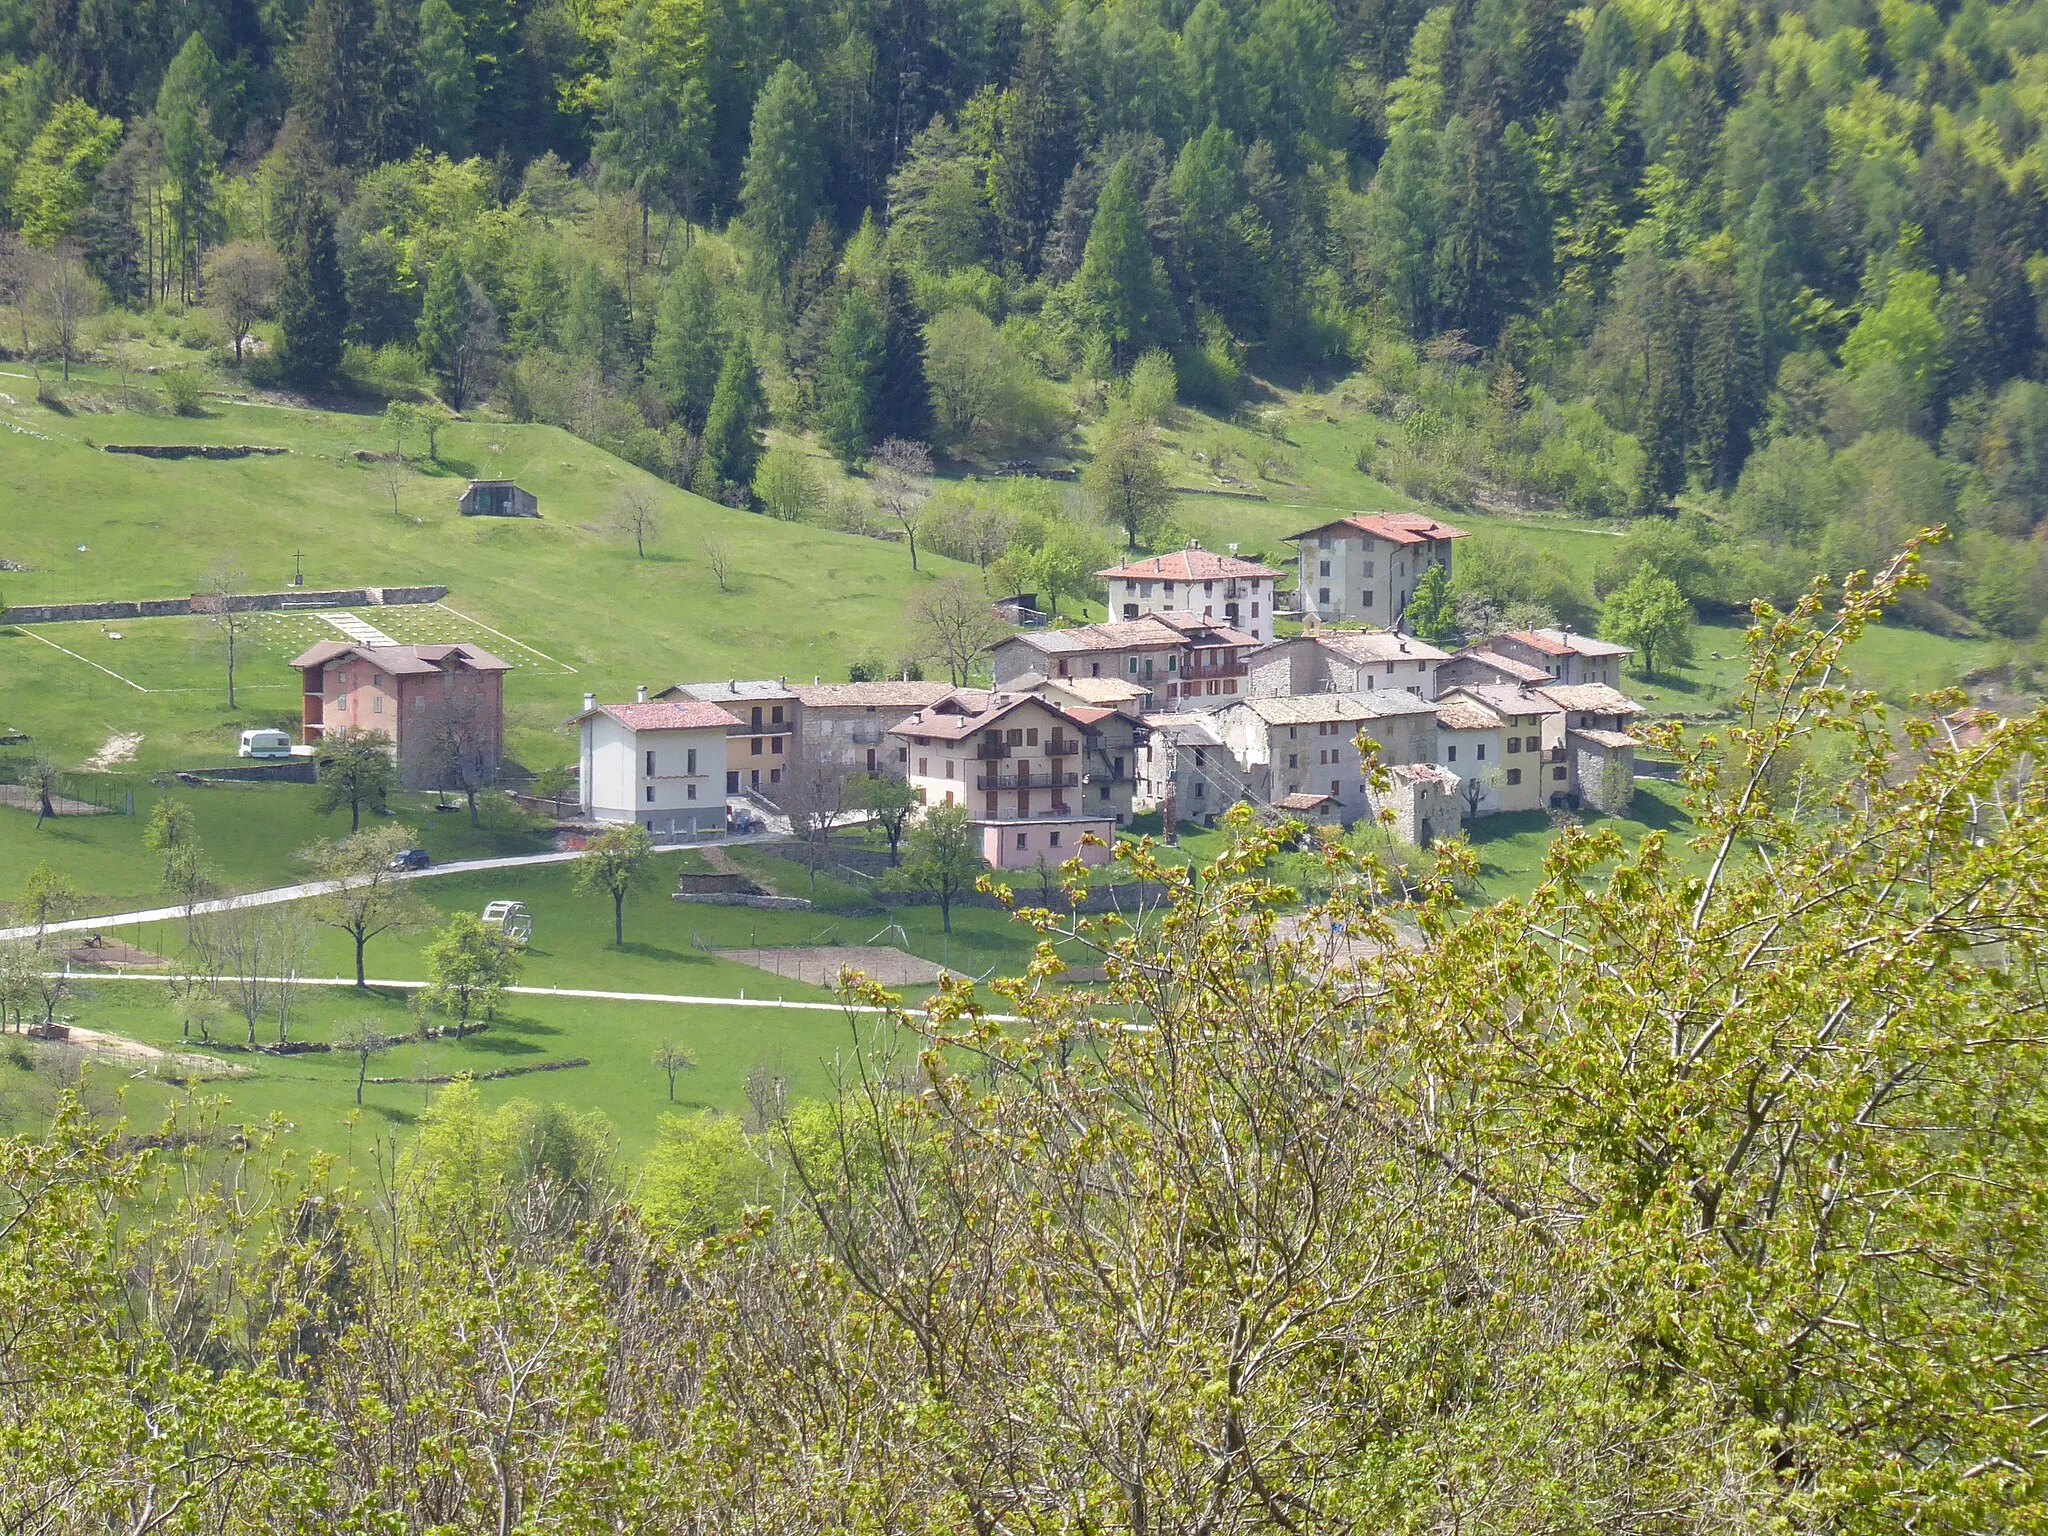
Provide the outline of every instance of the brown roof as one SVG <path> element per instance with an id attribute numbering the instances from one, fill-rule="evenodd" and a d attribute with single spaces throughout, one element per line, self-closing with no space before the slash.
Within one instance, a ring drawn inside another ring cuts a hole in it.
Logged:
<path id="1" fill-rule="evenodd" d="M 1300 540 L 1334 528 L 1345 528 L 1364 532 L 1399 545 L 1408 545 L 1466 537 L 1467 533 L 1422 514 L 1391 512 L 1380 514 L 1365 514 L 1349 516 L 1287 536 L 1290 541 Z"/>
<path id="2" fill-rule="evenodd" d="M 1567 711 L 1597 714 L 1633 715 L 1641 712 L 1641 706 L 1609 685 L 1596 683 L 1573 685 L 1552 684 L 1535 689 Z"/>
<path id="3" fill-rule="evenodd" d="M 693 700 L 685 702 L 646 702 L 598 706 L 573 717 L 571 723 L 578 723 L 600 714 L 608 716 L 627 728 L 636 731 L 687 729 L 729 729 L 742 723 L 737 717 L 716 705 Z"/>
<path id="4" fill-rule="evenodd" d="M 1314 812 L 1334 803 L 1333 797 L 1323 794 L 1296 792 L 1283 796 L 1272 802 L 1274 809 L 1287 811 Z"/>
<path id="5" fill-rule="evenodd" d="M 924 737 L 944 741 L 960 740 L 995 724 L 1020 707 L 1035 705 L 1074 726 L 1079 734 L 1095 734 L 1095 727 L 1051 701 L 1036 694 L 961 689 L 952 691 L 947 697 L 895 724 L 889 733 L 906 737 Z"/>
<path id="6" fill-rule="evenodd" d="M 443 670 L 443 663 L 453 659 L 472 671 L 497 672 L 512 671 L 512 664 L 468 643 L 378 646 L 343 640 L 319 642 L 290 662 L 291 667 L 304 670 L 344 658 L 358 658 L 394 675 L 429 675 Z"/>
<path id="7" fill-rule="evenodd" d="M 1531 630 L 1506 632 L 1506 636 L 1545 654 L 1561 656 L 1573 654 L 1589 657 L 1627 657 L 1634 653 L 1627 647 L 1581 635 L 1557 628 L 1544 628 Z"/>
<path id="8" fill-rule="evenodd" d="M 1160 610 L 1148 616 L 1168 625 L 1197 645 L 1231 645 L 1256 647 L 1261 643 L 1257 636 L 1233 628 L 1227 624 L 1183 610 Z"/>
<path id="9" fill-rule="evenodd" d="M 1003 642 L 1023 644 L 1048 655 L 1070 654 L 1078 652 L 1121 650 L 1148 647 L 1163 649 L 1177 647 L 1186 643 L 1186 639 L 1176 627 L 1157 614 L 1138 618 L 1016 635 Z"/>
<path id="10" fill-rule="evenodd" d="M 836 684 L 791 685 L 789 691 L 807 708 L 894 708 L 917 709 L 928 707 L 953 690 L 944 682 L 889 680 Z"/>
<path id="11" fill-rule="evenodd" d="M 1564 707 L 1537 690 L 1528 690 L 1505 684 L 1458 684 L 1443 692 L 1438 701 L 1439 710 L 1446 698 L 1462 695 L 1475 699 L 1500 715 L 1546 715 L 1562 713 Z"/>
<path id="12" fill-rule="evenodd" d="M 1194 547 L 1169 554 L 1097 571 L 1096 576 L 1109 579 L 1154 579 L 1183 582 L 1234 578 L 1277 577 L 1280 573 L 1266 566 Z"/>
<path id="13" fill-rule="evenodd" d="M 1369 631 L 1323 631 L 1304 637 L 1354 662 L 1373 663 L 1408 661 L 1427 662 L 1449 660 L 1447 653 L 1414 637 L 1383 630 Z"/>
<path id="14" fill-rule="evenodd" d="M 1453 698 L 1437 701 L 1437 716 L 1439 727 L 1454 730 L 1474 730 L 1499 728 L 1502 722 L 1498 716 L 1477 702 L 1465 699 Z"/>
<path id="15" fill-rule="evenodd" d="M 1472 648 L 1458 653 L 1454 659 L 1474 661 L 1516 682 L 1542 684 L 1552 680 L 1551 674 L 1540 667 L 1484 649 Z"/>

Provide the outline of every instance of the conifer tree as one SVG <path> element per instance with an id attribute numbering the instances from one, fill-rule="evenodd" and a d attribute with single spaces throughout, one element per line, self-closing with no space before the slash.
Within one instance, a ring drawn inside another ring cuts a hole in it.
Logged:
<path id="1" fill-rule="evenodd" d="M 744 337 L 735 337 L 727 346 L 703 433 L 701 457 L 691 489 L 717 500 L 729 486 L 751 486 L 760 451 L 759 422 L 762 401 L 758 374 Z"/>
<path id="2" fill-rule="evenodd" d="M 1102 191 L 1076 276 L 1078 310 L 1090 329 L 1106 341 L 1116 368 L 1127 368 L 1141 352 L 1153 346 L 1170 345 L 1178 330 L 1162 261 L 1153 250 L 1137 192 L 1136 168 L 1129 155 L 1117 163 Z"/>
<path id="3" fill-rule="evenodd" d="M 818 380 L 819 419 L 823 437 L 848 469 L 864 458 L 877 440 L 876 410 L 882 373 L 886 363 L 886 338 L 882 318 L 858 287 L 842 301 L 833 324 Z"/>
<path id="4" fill-rule="evenodd" d="M 283 252 L 283 274 L 275 307 L 280 332 L 279 365 L 285 378 L 303 388 L 319 388 L 331 381 L 340 363 L 347 312 L 343 274 L 337 257 L 332 216 L 322 200 L 306 199 L 297 212 Z"/>
<path id="5" fill-rule="evenodd" d="M 165 73 L 157 98 L 157 113 L 162 130 L 166 171 L 172 193 L 171 216 L 174 257 L 180 297 L 189 301 L 194 295 L 200 257 L 200 242 L 211 199 L 212 179 L 221 149 L 212 129 L 213 104 L 221 89 L 221 66 L 203 38 L 196 31 L 189 36 Z"/>
<path id="6" fill-rule="evenodd" d="M 446 0 L 425 0 L 419 8 L 417 66 L 422 112 L 434 145 L 452 157 L 461 158 L 469 153 L 477 106 L 475 67 L 460 19 Z"/>
<path id="7" fill-rule="evenodd" d="M 764 264 L 763 277 L 779 288 L 822 206 L 824 161 L 817 95 L 807 74 L 795 62 L 785 60 L 770 78 L 754 108 L 740 194 L 747 223 Z"/>
<path id="8" fill-rule="evenodd" d="M 721 332 L 711 280 L 696 252 L 686 255 L 662 294 L 656 314 L 650 369 L 651 382 L 670 411 L 694 427 L 701 427 L 706 420 L 721 367 Z"/>
<path id="9" fill-rule="evenodd" d="M 461 346 L 468 319 L 467 277 L 459 254 L 451 249 L 435 264 L 425 292 L 418 327 L 419 342 L 429 369 L 435 373 L 446 390 L 454 391 L 458 387 Z"/>

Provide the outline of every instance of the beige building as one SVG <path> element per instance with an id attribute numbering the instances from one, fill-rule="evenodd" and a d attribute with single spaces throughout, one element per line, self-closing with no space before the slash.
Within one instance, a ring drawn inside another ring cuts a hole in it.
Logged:
<path id="1" fill-rule="evenodd" d="M 1493 710 L 1475 700 L 1455 696 L 1437 702 L 1435 762 L 1458 777 L 1457 795 L 1462 814 L 1466 822 L 1497 813 L 1503 808 L 1501 793 L 1506 786 L 1505 722 Z"/>
<path id="2" fill-rule="evenodd" d="M 1260 644 L 1271 641 L 1279 572 L 1258 563 L 1213 553 L 1192 545 L 1184 550 L 1095 572 L 1104 581 L 1107 611 L 1128 621 L 1150 613 L 1177 612 L 1243 631 Z"/>
<path id="3" fill-rule="evenodd" d="M 1385 764 L 1429 762 L 1434 756 L 1436 710 L 1431 704 L 1400 690 L 1367 693 L 1251 698 L 1216 712 L 1216 729 L 1233 756 L 1246 795 L 1256 803 L 1275 804 L 1291 794 L 1329 795 L 1335 817 L 1348 825 L 1370 809 L 1356 739 L 1361 732 L 1375 744 L 1379 761 Z"/>
<path id="4" fill-rule="evenodd" d="M 1118 681 L 1145 691 L 1160 708 L 1218 708 L 1242 692 L 1247 660 L 1259 646 L 1253 634 L 1175 610 L 1093 625 L 1012 635 L 998 644 L 991 653 L 997 687 L 1023 687 L 1030 679 Z"/>
<path id="5" fill-rule="evenodd" d="M 1417 584 L 1432 565 L 1441 565 L 1451 575 L 1453 545 L 1465 532 L 1421 514 L 1393 512 L 1342 518 L 1290 536 L 1298 551 L 1298 598 L 1303 613 L 1329 623 L 1350 621 L 1389 627 L 1399 626 Z"/>
<path id="6" fill-rule="evenodd" d="M 1323 630 L 1279 641 L 1258 650 L 1249 658 L 1247 690 L 1252 696 L 1294 696 L 1317 693 L 1346 693 L 1398 689 L 1429 701 L 1437 698 L 1439 669 L 1449 658 L 1447 653 L 1410 636 L 1383 630 L 1353 631 Z"/>
<path id="7" fill-rule="evenodd" d="M 1116 815 L 1089 807 L 1083 799 L 1080 765 L 1098 728 L 1039 696 L 1015 692 L 958 689 L 896 725 L 889 733 L 903 748 L 907 780 L 924 805 L 963 805 L 989 864 L 1001 869 L 1028 868 L 1043 860 L 1055 863 L 1077 856 L 1096 864 L 1108 858 L 1109 847 L 1084 848 L 1082 839 L 1092 832 L 1106 845 L 1114 839 Z"/>
<path id="8" fill-rule="evenodd" d="M 1567 685 L 1598 684 L 1619 688 L 1622 663 L 1634 653 L 1627 647 L 1555 628 L 1501 633 L 1484 642 L 1483 650 L 1541 670 L 1549 681 Z"/>
<path id="9" fill-rule="evenodd" d="M 1438 707 L 1462 700 L 1483 707 L 1501 722 L 1502 736 L 1497 809 L 1502 812 L 1536 810 L 1569 803 L 1573 788 L 1565 741 L 1563 708 L 1536 693 L 1512 685 L 1483 683 L 1457 685 L 1447 689 Z"/>
<path id="10" fill-rule="evenodd" d="M 872 682 L 788 685 L 796 700 L 794 756 L 809 771 L 834 779 L 859 774 L 903 774 L 902 746 L 887 734 L 894 726 L 952 691 L 944 682 L 881 680 Z"/>
<path id="11" fill-rule="evenodd" d="M 727 747 L 726 793 L 756 792 L 771 800 L 794 759 L 800 704 L 796 694 L 781 680 L 733 680 L 726 682 L 678 683 L 656 694 L 656 700 L 674 702 L 692 700 L 718 705 L 736 718 Z"/>

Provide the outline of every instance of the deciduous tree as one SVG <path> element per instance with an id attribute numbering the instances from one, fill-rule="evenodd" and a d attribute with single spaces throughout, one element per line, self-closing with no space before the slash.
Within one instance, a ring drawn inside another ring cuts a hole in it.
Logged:
<path id="1" fill-rule="evenodd" d="M 588 842 L 573 867 L 573 879 L 576 889 L 583 894 L 607 896 L 614 906 L 614 945 L 623 947 L 623 911 L 627 895 L 648 867 L 654 850 L 651 837 L 637 822 L 610 826 Z"/>

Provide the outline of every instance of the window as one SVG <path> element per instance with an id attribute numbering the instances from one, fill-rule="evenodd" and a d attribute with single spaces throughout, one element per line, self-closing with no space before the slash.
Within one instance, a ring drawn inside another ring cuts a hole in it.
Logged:
<path id="1" fill-rule="evenodd" d="M 761 730 L 763 713 L 761 706 L 756 705 L 751 708 L 751 728 L 756 731 Z"/>
<path id="2" fill-rule="evenodd" d="M 750 742 L 750 755 L 761 755 L 763 751 L 763 740 L 759 737 L 753 737 Z"/>
<path id="3" fill-rule="evenodd" d="M 1298 754 L 1289 754 L 1288 759 L 1288 767 L 1291 769 L 1298 767 Z"/>
<path id="4" fill-rule="evenodd" d="M 373 695 L 372 706 L 372 710 L 373 714 L 379 714 L 383 713 L 384 697 L 380 694 Z"/>
<path id="5" fill-rule="evenodd" d="M 784 712 L 783 707 L 778 705 L 773 708 L 771 717 L 772 723 L 777 724 L 783 723 L 784 717 Z"/>
<path id="6" fill-rule="evenodd" d="M 1477 743 L 1475 755 L 1477 761 L 1484 762 L 1486 759 L 1486 746 L 1483 742 L 1478 744 Z"/>
<path id="7" fill-rule="evenodd" d="M 1205 790 L 1205 782 L 1198 780 L 1194 785 L 1193 792 L 1194 798 L 1199 799 L 1204 798 Z"/>
<path id="8" fill-rule="evenodd" d="M 1128 671 L 1133 676 L 1137 675 L 1138 667 L 1138 661 L 1136 657 L 1132 657 L 1128 659 Z"/>
<path id="9" fill-rule="evenodd" d="M 771 770 L 770 779 L 770 783 L 779 783 L 781 779 L 782 771 L 779 767 Z"/>
<path id="10" fill-rule="evenodd" d="M 1372 560 L 1368 559 L 1362 563 L 1362 576 L 1366 579 L 1371 579 L 1374 575 L 1374 564 Z"/>
<path id="11" fill-rule="evenodd" d="M 1331 562 L 1327 560 L 1323 560 L 1319 562 L 1318 576 L 1327 578 L 1331 573 Z"/>
<path id="12" fill-rule="evenodd" d="M 1540 738 L 1537 736 L 1530 736 L 1525 739 L 1525 750 L 1535 752 L 1540 750 Z"/>
<path id="13" fill-rule="evenodd" d="M 1517 737 L 1509 737 L 1506 741 L 1506 749 L 1509 754 L 1518 754 L 1521 750 L 1521 739 Z"/>
<path id="14" fill-rule="evenodd" d="M 1048 842 L 1050 847 L 1058 847 L 1061 845 L 1062 833 L 1058 830 L 1050 830 L 1048 837 Z"/>
<path id="15" fill-rule="evenodd" d="M 1318 590 L 1318 602 L 1322 604 L 1328 604 L 1330 600 L 1330 592 L 1328 587 L 1320 587 Z"/>
<path id="16" fill-rule="evenodd" d="M 426 698 L 424 694 L 415 695 L 415 708 L 416 712 L 424 711 L 426 705 Z"/>
<path id="17" fill-rule="evenodd" d="M 1196 767 L 1200 768 L 1205 766 L 1205 749 L 1198 748 L 1195 752 L 1194 757 Z M 1121 759 L 1118 760 L 1119 772 L 1121 769 Z"/>
<path id="18" fill-rule="evenodd" d="M 654 752 L 650 750 L 645 753 L 645 776 L 654 777 L 656 773 L 656 761 Z"/>
<path id="19" fill-rule="evenodd" d="M 1023 734 L 1021 729 L 1012 729 L 1007 732 L 1007 745 L 1016 746 L 1022 744 Z"/>
<path id="20" fill-rule="evenodd" d="M 1099 799 L 1106 802 L 1110 800 L 1111 796 L 1110 786 L 1106 783 L 1099 786 Z"/>
<path id="21" fill-rule="evenodd" d="M 698 787 L 693 783 L 686 786 L 686 799 L 693 801 L 698 798 Z"/>
<path id="22" fill-rule="evenodd" d="M 1037 728 L 1033 727 L 1025 730 L 1025 745 L 1037 746 L 1039 733 Z"/>
<path id="23" fill-rule="evenodd" d="M 1332 547 L 1332 538 L 1326 534 L 1318 537 L 1317 546 L 1319 550 L 1330 550 Z"/>
<path id="24" fill-rule="evenodd" d="M 918 767 L 917 771 L 919 776 L 928 776 L 928 758 L 921 756 L 918 760 Z"/>
<path id="25" fill-rule="evenodd" d="M 1341 795 L 1340 781 L 1333 779 L 1330 783 L 1330 794 L 1332 798 L 1337 798 Z"/>
<path id="26" fill-rule="evenodd" d="M 1519 768 L 1511 768 L 1506 771 L 1506 781 L 1509 786 L 1521 784 L 1522 773 Z"/>
<path id="27" fill-rule="evenodd" d="M 955 760 L 947 759 L 944 764 L 944 776 L 949 780 L 955 778 Z"/>
<path id="28" fill-rule="evenodd" d="M 1567 776 L 1567 771 L 1565 767 L 1561 765 L 1553 768 L 1552 773 L 1553 780 L 1564 780 Z"/>
<path id="29" fill-rule="evenodd" d="M 1028 845 L 1028 834 L 1024 832 L 1020 832 L 1016 834 L 1015 845 L 1017 849 L 1022 850 L 1026 849 Z"/>
<path id="30" fill-rule="evenodd" d="M 1370 608 L 1374 606 L 1374 594 L 1370 589 L 1361 594 L 1361 607 Z"/>
<path id="31" fill-rule="evenodd" d="M 1446 747 L 1445 760 L 1448 763 L 1457 761 L 1457 754 L 1458 750 L 1456 744 L 1451 744 Z"/>
<path id="32" fill-rule="evenodd" d="M 1251 606 L 1251 615 L 1255 620 L 1260 614 L 1260 606 L 1258 602 L 1254 601 Z"/>
<path id="33" fill-rule="evenodd" d="M 686 773 L 694 777 L 698 772 L 698 753 L 697 749 L 692 748 L 687 750 L 686 759 Z"/>
<path id="34" fill-rule="evenodd" d="M 1177 668 L 1178 656 L 1174 654 L 1169 654 L 1167 661 L 1167 669 L 1169 673 L 1177 672 Z"/>
<path id="35" fill-rule="evenodd" d="M 655 799 L 655 787 L 651 784 L 645 787 L 645 799 L 647 803 L 652 804 Z"/>

